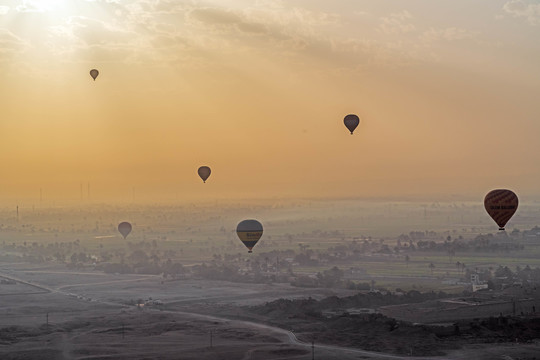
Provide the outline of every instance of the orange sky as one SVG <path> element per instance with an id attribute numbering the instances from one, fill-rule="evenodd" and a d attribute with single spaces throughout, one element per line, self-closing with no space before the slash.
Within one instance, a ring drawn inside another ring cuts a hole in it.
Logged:
<path id="1" fill-rule="evenodd" d="M 0 203 L 39 201 L 40 187 L 47 201 L 80 200 L 80 184 L 91 184 L 91 199 L 97 201 L 132 200 L 151 201 L 260 197 L 416 197 L 461 196 L 479 200 L 493 187 L 506 187 L 530 196 L 539 195 L 540 131 L 540 67 L 540 3 L 531 0 L 491 1 L 482 5 L 463 0 L 437 2 L 437 7 L 425 1 L 227 1 L 120 1 L 87 0 L 15 1 L 0 2 L 0 159 L 3 169 L 0 179 Z M 347 113 L 358 113 L 362 122 L 353 136 L 349 135 L 342 122 Z M 211 166 L 212 174 L 206 185 L 196 176 L 199 165 Z M 101 74 L 94 83 L 87 72 L 95 66 Z"/>

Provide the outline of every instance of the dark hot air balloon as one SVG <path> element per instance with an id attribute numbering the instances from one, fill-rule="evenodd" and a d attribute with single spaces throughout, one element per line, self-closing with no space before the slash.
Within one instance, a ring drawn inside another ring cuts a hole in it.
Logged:
<path id="1" fill-rule="evenodd" d="M 95 81 L 99 74 L 99 71 L 96 69 L 91 69 L 90 71 L 90 75 L 93 79 Z"/>
<path id="2" fill-rule="evenodd" d="M 358 116 L 353 114 L 348 114 L 350 115 L 346 115 L 344 119 L 344 123 L 345 125 L 352 135 L 354 131 L 359 124 L 360 120 Z"/>
<path id="3" fill-rule="evenodd" d="M 484 203 L 485 208 L 488 213 L 497 224 L 499 226 L 499 230 L 503 230 L 506 224 L 514 214 L 516 212 L 518 205 L 518 198 L 516 194 L 510 190 L 504 189 L 497 189 L 491 191 L 485 196 Z"/>
<path id="4" fill-rule="evenodd" d="M 206 181 L 211 173 L 211 169 L 207 166 L 200 166 L 198 170 L 198 175 L 199 175 L 205 184 Z"/>
<path id="5" fill-rule="evenodd" d="M 245 220 L 240 222 L 237 227 L 236 231 L 239 238 L 248 249 L 248 253 L 252 253 L 252 249 L 260 239 L 263 233 L 263 228 L 261 223 L 256 220 L 251 219 L 249 220 Z"/>
<path id="6" fill-rule="evenodd" d="M 118 226 L 118 231 L 121 233 L 125 240 L 130 233 L 132 229 L 132 225 L 128 222 L 121 222 Z"/>

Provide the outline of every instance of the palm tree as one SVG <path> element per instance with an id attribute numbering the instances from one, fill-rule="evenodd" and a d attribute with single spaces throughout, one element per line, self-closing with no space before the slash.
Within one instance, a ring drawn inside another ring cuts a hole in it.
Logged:
<path id="1" fill-rule="evenodd" d="M 429 265 L 429 267 L 431 271 L 431 275 L 433 275 L 433 270 L 435 267 L 435 265 L 431 262 Z"/>
<path id="2" fill-rule="evenodd" d="M 450 249 L 449 249 L 447 253 L 448 253 L 449 258 L 449 262 L 452 262 L 452 260 L 455 255 L 455 250 L 456 249 L 452 248 Z"/>

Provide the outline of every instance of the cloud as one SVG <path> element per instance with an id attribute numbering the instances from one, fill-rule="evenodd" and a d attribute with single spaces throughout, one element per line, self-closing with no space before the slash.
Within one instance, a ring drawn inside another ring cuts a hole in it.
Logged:
<path id="1" fill-rule="evenodd" d="M 31 13 L 42 12 L 46 11 L 46 8 L 41 4 L 40 6 L 39 2 L 35 2 L 26 0 L 23 0 L 21 4 L 16 7 L 15 10 L 22 13 Z"/>
<path id="2" fill-rule="evenodd" d="M 287 41 L 293 38 L 313 36 L 323 30 L 324 26 L 337 21 L 335 15 L 329 14 L 322 12 L 315 12 L 300 8 L 294 8 L 290 9 L 279 7 L 279 3 L 273 3 L 274 7 L 264 8 L 257 6 L 248 7 L 242 10 L 213 7 L 193 8 L 187 12 L 187 20 L 196 23 L 204 25 L 207 29 L 216 30 L 225 33 L 235 34 L 242 33 L 245 35 L 264 35 L 270 39 Z"/>
<path id="3" fill-rule="evenodd" d="M 28 45 L 29 44 L 9 31 L 4 29 L 0 29 L 0 60 L 8 59 L 15 55 L 23 52 L 28 49 Z"/>
<path id="4" fill-rule="evenodd" d="M 155 1 L 140 2 L 152 12 L 163 13 L 173 13 L 182 12 L 192 7 L 193 5 L 176 0 L 159 0 Z"/>
<path id="5" fill-rule="evenodd" d="M 268 28 L 264 24 L 251 21 L 245 16 L 234 12 L 216 8 L 199 8 L 190 12 L 190 16 L 191 18 L 204 23 L 208 26 L 212 27 L 221 28 L 235 29 L 241 32 L 251 34 L 269 34 Z"/>
<path id="6" fill-rule="evenodd" d="M 386 17 L 383 17 L 380 19 L 382 23 L 378 28 L 383 32 L 388 34 L 407 33 L 413 32 L 416 30 L 416 26 L 410 21 L 412 17 L 411 13 L 406 10 L 400 11 L 402 12 L 393 13 Z"/>
<path id="7" fill-rule="evenodd" d="M 92 59 L 99 59 L 99 62 L 104 62 L 116 63 L 120 62 L 127 63 L 136 63 L 140 62 L 140 58 L 134 49 L 132 48 L 120 46 L 115 47 L 109 46 L 105 46 L 96 45 L 78 49 L 76 54 L 77 58 L 81 58 L 89 60 Z"/>
<path id="8" fill-rule="evenodd" d="M 240 58 L 250 61 L 256 57 L 279 61 L 283 59 L 291 64 L 326 64 L 344 69 L 355 69 L 367 66 L 401 66 L 425 59 L 424 52 L 437 41 L 454 41 L 473 36 L 464 29 L 453 27 L 438 29 L 427 29 L 407 10 L 391 12 L 380 18 L 360 8 L 348 14 L 335 13 L 330 10 L 319 10 L 314 6 L 302 7 L 283 0 L 260 0 L 246 3 L 243 7 L 192 0 L 134 0 L 129 2 L 116 0 L 71 0 L 77 5 L 69 8 L 73 13 L 66 17 L 47 17 L 47 28 L 32 34 L 25 39 L 35 47 L 44 49 L 53 55 L 74 61 L 88 61 L 87 56 L 115 61 L 113 56 L 118 56 L 118 62 L 135 61 L 152 58 L 154 64 L 177 66 L 180 61 L 185 65 L 196 64 L 200 66 Z M 37 4 L 38 0 L 23 1 L 24 11 L 31 11 L 32 4 Z"/>
<path id="9" fill-rule="evenodd" d="M 540 5 L 537 1 L 517 0 L 511 0 L 503 5 L 503 10 L 507 13 L 515 17 L 520 18 L 524 18 L 532 25 L 540 25 Z"/>
<path id="10" fill-rule="evenodd" d="M 124 44 L 132 42 L 137 38 L 137 34 L 120 27 L 116 27 L 99 20 L 78 16 L 76 17 L 72 17 L 68 22 L 72 30 L 73 35 L 80 39 L 89 45 L 118 43 L 122 43 Z"/>
<path id="11" fill-rule="evenodd" d="M 63 61 L 83 61 L 124 62 L 139 62 L 136 54 L 144 54 L 141 50 L 141 42 L 145 41 L 146 36 L 137 33 L 124 24 L 114 22 L 110 20 L 107 22 L 93 18 L 81 16 L 72 16 L 60 25 L 50 26 L 47 32 L 47 36 L 42 46 L 44 46 L 50 54 L 61 57 Z"/>
<path id="12" fill-rule="evenodd" d="M 434 41 L 444 40 L 447 41 L 454 41 L 473 38 L 475 35 L 474 33 L 464 28 L 449 27 L 441 29 L 431 28 L 427 30 L 422 33 L 421 38 L 425 43 L 430 43 Z"/>
<path id="13" fill-rule="evenodd" d="M 218 51 L 222 55 L 228 53 L 234 54 L 249 50 L 253 54 L 255 50 L 262 54 L 271 53 L 267 57 L 277 56 L 281 59 L 287 58 L 297 64 L 303 64 L 316 62 L 330 65 L 335 69 L 359 69 L 371 66 L 398 66 L 410 63 L 421 56 L 412 54 L 410 48 L 398 42 L 385 42 L 367 38 L 364 33 L 360 38 L 351 33 L 346 36 L 336 36 L 330 29 L 341 29 L 344 25 L 344 19 L 338 14 L 295 7 L 286 7 L 286 3 L 279 1 L 270 1 L 272 5 L 262 8 L 256 5 L 240 9 L 207 7 L 190 9 L 186 15 L 187 24 L 198 38 L 198 44 L 210 52 Z M 400 34 L 404 32 L 416 32 L 416 27 L 409 21 L 413 17 L 407 10 L 384 17 L 381 31 L 394 34 Z M 363 12 L 355 15 L 363 17 L 370 14 Z M 161 39 L 162 45 L 166 39 Z"/>

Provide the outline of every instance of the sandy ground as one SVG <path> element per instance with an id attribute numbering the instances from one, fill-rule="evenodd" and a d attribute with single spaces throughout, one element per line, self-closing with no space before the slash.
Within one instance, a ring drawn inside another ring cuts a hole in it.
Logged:
<path id="1" fill-rule="evenodd" d="M 30 266 L 26 264 L 0 264 L 0 274 L 6 279 L 16 279 L 19 283 L 12 285 L 0 284 L 0 359 L 222 359 L 300 359 L 312 359 L 312 349 L 317 359 L 414 359 L 414 357 L 377 354 L 364 351 L 316 344 L 313 350 L 310 345 L 298 342 L 294 334 L 286 330 L 246 321 L 225 319 L 211 311 L 213 305 L 231 304 L 236 305 L 255 304 L 283 297 L 309 297 L 320 298 L 331 295 L 348 296 L 348 291 L 335 292 L 324 289 L 299 289 L 284 285 L 260 285 L 188 280 L 165 282 L 159 277 L 143 275 L 108 275 L 91 271 L 71 272 L 60 266 Z M 517 359 L 540 352 L 538 345 L 507 345 L 470 347 L 437 359 Z M 163 308 L 149 307 L 138 308 L 127 304 L 132 300 L 150 298 L 163 300 Z M 207 305 L 208 314 L 191 314 L 181 310 L 194 303 Z"/>

